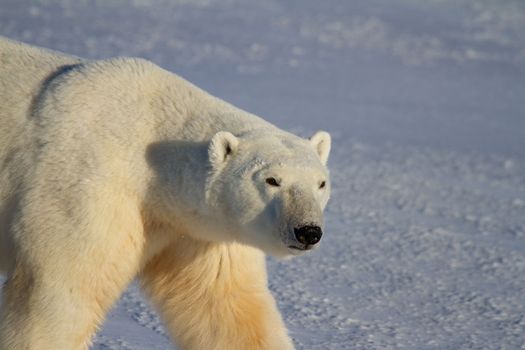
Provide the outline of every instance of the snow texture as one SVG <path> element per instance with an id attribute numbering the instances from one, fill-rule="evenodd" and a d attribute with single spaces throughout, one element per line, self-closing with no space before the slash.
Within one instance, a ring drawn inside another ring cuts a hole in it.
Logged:
<path id="1" fill-rule="evenodd" d="M 328 207 L 326 233 L 319 251 L 287 262 L 269 259 L 270 285 L 298 349 L 525 349 L 525 3 L 520 0 L 427 0 L 329 0 L 130 0 L 0 0 L 0 35 L 86 57 L 103 58 L 120 55 L 145 57 L 179 74 L 207 90 L 286 129 L 305 136 L 324 128 L 333 134 L 333 154 L 329 163 L 333 180 L 333 198 Z M 160 321 L 135 284 L 130 285 L 96 337 L 93 349 L 170 349 L 170 345 Z"/>

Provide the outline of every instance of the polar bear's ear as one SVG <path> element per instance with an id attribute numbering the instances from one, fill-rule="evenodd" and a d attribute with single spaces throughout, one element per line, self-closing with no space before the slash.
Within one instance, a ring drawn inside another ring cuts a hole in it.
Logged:
<path id="1" fill-rule="evenodd" d="M 229 156 L 236 152 L 239 142 L 238 138 L 229 132 L 225 131 L 220 131 L 213 136 L 209 144 L 208 153 L 211 164 L 215 166 L 219 165 L 227 160 Z"/>
<path id="2" fill-rule="evenodd" d="M 329 133 L 324 131 L 319 131 L 312 135 L 309 140 L 312 145 L 316 151 L 323 165 L 326 165 L 329 156 L 331 145 L 331 137 Z"/>

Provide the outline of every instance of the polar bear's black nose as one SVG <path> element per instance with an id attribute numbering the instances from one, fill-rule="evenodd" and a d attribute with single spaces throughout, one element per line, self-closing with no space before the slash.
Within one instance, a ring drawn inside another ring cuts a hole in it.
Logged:
<path id="1" fill-rule="evenodd" d="M 322 231 L 320 227 L 307 225 L 308 226 L 303 226 L 298 228 L 294 228 L 295 237 L 300 243 L 308 245 L 314 245 L 320 241 L 322 235 Z"/>

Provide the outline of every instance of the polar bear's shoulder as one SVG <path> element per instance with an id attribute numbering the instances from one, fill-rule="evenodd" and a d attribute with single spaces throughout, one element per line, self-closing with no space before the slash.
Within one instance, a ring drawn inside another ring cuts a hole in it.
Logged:
<path id="1" fill-rule="evenodd" d="M 18 42 L 0 36 L 0 75 L 2 83 L 9 87 L 23 84 L 26 89 L 48 82 L 60 76 L 64 77 L 64 72 L 71 76 L 76 74 L 76 81 L 90 81 L 97 84 L 99 79 L 104 79 L 106 84 L 111 83 L 112 79 L 116 83 L 123 83 L 123 80 L 131 80 L 142 77 L 153 77 L 157 79 L 172 75 L 146 59 L 127 57 L 121 57 L 104 60 L 87 60 L 63 53 Z"/>

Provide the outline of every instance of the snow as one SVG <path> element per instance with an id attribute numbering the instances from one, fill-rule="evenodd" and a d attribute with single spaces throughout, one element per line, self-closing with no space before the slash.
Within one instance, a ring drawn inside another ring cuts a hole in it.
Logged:
<path id="1" fill-rule="evenodd" d="M 120 55 L 143 56 L 179 74 L 207 90 L 286 129 L 307 136 L 321 128 L 333 134 L 333 152 L 329 163 L 333 182 L 333 196 L 326 213 L 327 228 L 320 250 L 288 262 L 268 258 L 269 283 L 298 349 L 525 349 L 525 4 L 519 0 L 495 1 L 455 0 L 336 0 L 326 1 L 304 0 L 112 0 L 2 0 L 0 4 L 0 35 L 90 58 L 105 58 Z M 134 283 L 124 294 L 95 338 L 93 349 L 170 349 L 170 344 L 156 315 Z"/>

